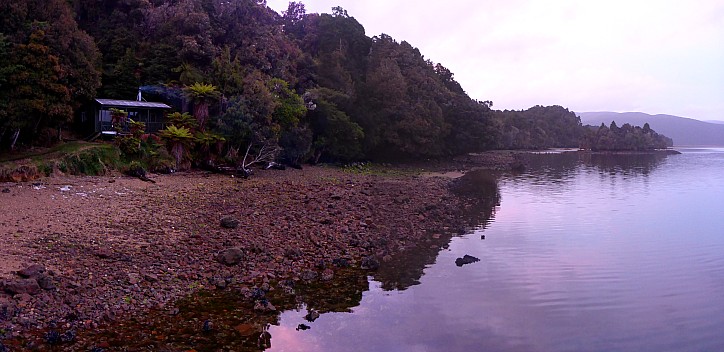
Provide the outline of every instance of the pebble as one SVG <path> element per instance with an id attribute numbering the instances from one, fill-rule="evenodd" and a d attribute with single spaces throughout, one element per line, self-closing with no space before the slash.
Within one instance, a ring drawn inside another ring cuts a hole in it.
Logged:
<path id="1" fill-rule="evenodd" d="M 390 261 L 389 254 L 429 236 L 430 231 L 445 231 L 440 224 L 453 224 L 464 209 L 451 194 L 445 181 L 421 178 L 398 179 L 364 175 L 351 175 L 332 169 L 310 167 L 304 169 L 304 176 L 295 170 L 258 174 L 237 184 L 226 177 L 191 172 L 184 175 L 158 175 L 156 185 L 99 178 L 102 182 L 89 183 L 92 178 L 71 178 L 50 184 L 66 184 L 87 194 L 71 203 L 59 203 L 28 218 L 20 211 L 12 211 L 2 220 L 16 227 L 21 237 L 37 236 L 36 247 L 15 247 L 24 258 L 57 272 L 40 281 L 28 278 L 28 290 L 10 288 L 14 296 L 0 293 L 0 315 L 8 297 L 14 307 L 4 312 L 14 320 L 22 316 L 27 326 L 47 325 L 62 320 L 71 312 L 79 317 L 78 324 L 91 327 L 115 320 L 127 313 L 141 315 L 150 307 L 165 307 L 171 316 L 179 314 L 179 309 L 172 306 L 174 300 L 204 288 L 253 286 L 265 278 L 295 278 L 309 281 L 334 279 L 336 268 L 356 266 L 375 271 L 381 266 L 379 258 Z M 58 188 L 49 187 L 38 190 L 19 190 L 13 193 L 20 199 L 58 194 Z M 255 300 L 264 299 L 265 289 L 246 289 Z M 269 311 L 277 308 L 262 302 L 260 308 Z M 294 293 L 293 280 L 282 289 Z M 244 231 L 226 231 L 241 225 L 244 219 Z M 219 214 L 234 214 L 233 218 L 226 216 L 218 224 Z M 8 291 L 7 281 L 1 288 Z"/>

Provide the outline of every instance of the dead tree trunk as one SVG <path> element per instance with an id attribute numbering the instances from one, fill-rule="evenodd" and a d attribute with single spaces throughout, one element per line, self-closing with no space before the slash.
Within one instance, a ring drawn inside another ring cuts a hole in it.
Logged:
<path id="1" fill-rule="evenodd" d="M 11 137 L 12 141 L 10 145 L 10 149 L 13 150 L 14 150 L 15 145 L 19 137 L 20 131 L 20 129 L 16 129 L 16 130 L 13 135 L 13 137 Z"/>

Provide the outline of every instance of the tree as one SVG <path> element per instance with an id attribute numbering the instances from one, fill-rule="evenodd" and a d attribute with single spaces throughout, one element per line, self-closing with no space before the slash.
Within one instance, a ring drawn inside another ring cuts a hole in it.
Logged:
<path id="1" fill-rule="evenodd" d="M 308 118 L 314 134 L 313 147 L 313 160 L 316 164 L 323 158 L 334 161 L 349 161 L 362 156 L 362 144 L 364 133 L 361 127 L 357 124 L 345 113 L 339 109 L 337 102 L 343 104 L 350 97 L 328 89 L 323 88 L 309 92 L 310 98 L 315 108 L 309 112 Z"/>
<path id="2" fill-rule="evenodd" d="M 34 143 L 44 136 L 38 133 L 47 127 L 59 128 L 72 119 L 74 109 L 93 98 L 100 83 L 100 55 L 92 38 L 78 28 L 68 3 L 64 0 L 25 0 L 15 2 L 5 1 L 0 4 L 0 33 L 4 33 L 1 45 L 4 57 L 0 64 L 2 68 L 0 88 L 3 92 L 0 105 L 5 110 L 0 116 L 5 120 L 0 123 L 0 143 L 6 138 L 6 131 L 11 131 L 8 145 L 14 146 L 18 140 Z"/>
<path id="3" fill-rule="evenodd" d="M 201 131 L 204 131 L 206 123 L 209 117 L 209 105 L 213 102 L 218 100 L 220 96 L 220 93 L 214 85 L 198 82 L 184 88 L 184 92 L 188 99 L 192 101 L 193 105 L 194 115 L 198 122 L 198 126 Z"/>
<path id="4" fill-rule="evenodd" d="M 177 127 L 173 125 L 169 125 L 163 130 L 159 132 L 159 136 L 166 141 L 171 153 L 175 160 L 175 166 L 177 170 L 181 167 L 181 163 L 185 155 L 188 148 L 192 145 L 194 137 L 189 129 L 185 127 Z"/>
<path id="5" fill-rule="evenodd" d="M 296 28 L 305 17 L 306 13 L 305 5 L 301 2 L 289 2 L 288 9 L 283 12 L 283 16 L 284 28 L 285 32 L 290 33 L 298 33 L 298 29 Z"/>
<path id="6" fill-rule="evenodd" d="M 12 61 L 12 49 L 10 44 L 7 40 L 6 36 L 0 33 L 0 149 L 5 145 L 4 139 L 8 135 L 12 135 L 10 144 L 14 144 L 19 136 L 19 129 L 20 125 L 16 118 L 15 114 L 9 110 L 11 101 L 12 86 L 9 85 L 10 78 L 19 70 L 23 68 L 19 63 Z"/>
<path id="7" fill-rule="evenodd" d="M 14 46 L 10 60 L 14 68 L 7 78 L 5 100 L 6 109 L 5 114 L 7 120 L 5 124 L 15 130 L 9 148 L 13 149 L 22 130 L 28 132 L 28 140 L 32 141 L 40 129 L 47 126 L 56 127 L 72 119 L 71 95 L 68 87 L 60 83 L 60 77 L 63 73 L 59 58 L 51 54 L 51 50 L 45 43 L 45 32 L 39 29 L 31 33 L 28 44 L 18 44 Z"/>
<path id="8" fill-rule="evenodd" d="M 341 17 L 348 18 L 349 16 L 347 11 L 340 6 L 337 6 L 332 8 L 332 16 L 337 17 Z"/>
<path id="9" fill-rule="evenodd" d="M 272 121 L 279 126 L 281 131 L 294 128 L 300 123 L 300 119 L 306 114 L 306 108 L 301 97 L 289 89 L 288 83 L 280 79 L 275 79 L 269 80 L 268 87 L 276 102 L 274 110 L 272 114 Z"/>

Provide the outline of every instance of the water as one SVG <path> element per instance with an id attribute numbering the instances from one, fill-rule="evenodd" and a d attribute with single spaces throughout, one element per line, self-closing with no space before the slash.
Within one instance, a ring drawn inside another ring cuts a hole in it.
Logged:
<path id="1" fill-rule="evenodd" d="M 385 271 L 369 278 L 369 286 L 351 312 L 328 312 L 313 322 L 305 321 L 306 307 L 282 313 L 277 325 L 270 325 L 272 351 L 724 351 L 724 153 L 724 149 L 685 149 L 680 156 L 587 156 L 576 153 L 531 155 L 529 171 L 521 175 L 500 175 L 497 184 L 501 199 L 490 222 L 483 221 L 479 230 L 453 239 L 446 250 L 421 259 L 420 270 L 399 267 L 410 277 Z M 468 253 L 482 261 L 457 268 L 455 259 Z M 296 330 L 304 322 L 310 330 Z"/>

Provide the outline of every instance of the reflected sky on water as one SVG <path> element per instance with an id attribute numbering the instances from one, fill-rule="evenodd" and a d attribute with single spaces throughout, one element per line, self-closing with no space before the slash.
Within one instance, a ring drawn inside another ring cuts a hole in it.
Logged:
<path id="1" fill-rule="evenodd" d="M 704 351 L 724 350 L 724 337 L 719 334 L 724 321 L 724 149 L 690 149 L 679 155 L 596 155 L 577 153 L 530 155 L 528 171 L 519 175 L 504 174 L 498 176 L 499 206 L 493 205 L 488 214 L 494 218 L 475 232 L 454 239 L 432 259 L 418 260 L 420 277 L 402 290 L 384 290 L 394 286 L 382 275 L 370 278 L 369 290 L 363 292 L 361 302 L 346 313 L 325 313 L 313 322 L 305 321 L 306 307 L 281 313 L 279 325 L 271 325 L 272 351 Z M 482 260 L 459 268 L 454 261 L 466 253 Z M 301 322 L 311 327 L 304 332 L 296 329 Z"/>

